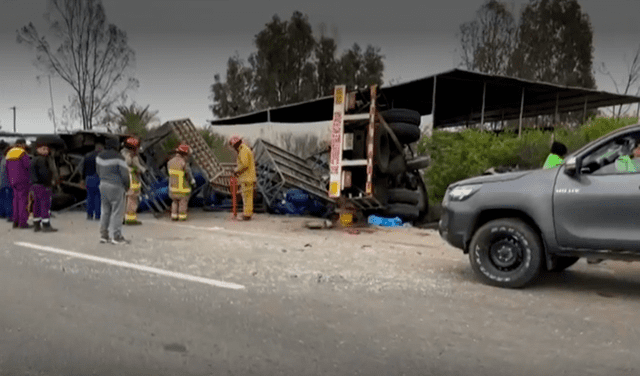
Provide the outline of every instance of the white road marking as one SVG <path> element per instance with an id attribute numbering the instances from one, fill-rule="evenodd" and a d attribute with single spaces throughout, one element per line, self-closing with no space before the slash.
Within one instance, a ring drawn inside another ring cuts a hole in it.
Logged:
<path id="1" fill-rule="evenodd" d="M 207 284 L 212 286 L 233 289 L 245 289 L 245 286 L 233 283 L 227 282 L 175 272 L 165 270 L 146 266 L 94 256 L 55 248 L 46 246 L 23 242 L 15 242 L 14 244 L 19 246 L 68 256 L 107 264 L 136 270 L 189 281 Z"/>

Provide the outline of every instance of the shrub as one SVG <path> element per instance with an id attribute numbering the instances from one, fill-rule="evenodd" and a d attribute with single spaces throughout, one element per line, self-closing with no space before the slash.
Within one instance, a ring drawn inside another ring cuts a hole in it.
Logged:
<path id="1" fill-rule="evenodd" d="M 516 133 L 504 132 L 497 135 L 491 132 L 472 129 L 468 129 L 456 133 L 439 130 L 434 131 L 431 138 L 425 137 L 418 143 L 418 153 L 431 155 L 431 166 L 424 172 L 429 191 L 430 202 L 433 206 L 441 201 L 448 185 L 460 180 L 480 175 L 490 167 L 505 166 L 518 166 L 522 169 L 540 169 L 551 150 L 551 134 L 538 130 L 523 130 L 522 137 L 518 138 Z M 555 140 L 564 143 L 570 153 L 578 149 L 587 143 L 617 129 L 637 122 L 637 118 L 612 119 L 608 118 L 594 118 L 575 130 L 560 128 L 555 131 Z"/>

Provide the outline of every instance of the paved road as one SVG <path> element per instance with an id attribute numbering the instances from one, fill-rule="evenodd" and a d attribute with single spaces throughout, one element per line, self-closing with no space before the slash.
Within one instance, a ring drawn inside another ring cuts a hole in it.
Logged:
<path id="1" fill-rule="evenodd" d="M 206 212 L 184 225 L 144 217 L 145 225 L 126 230 L 133 243 L 129 247 L 97 244 L 97 224 L 82 221 L 82 213 L 69 213 L 56 217 L 59 234 L 37 234 L 0 227 L 3 243 L 0 247 L 0 375 L 498 375 L 638 375 L 640 360 L 635 354 L 639 337 L 640 271 L 636 264 L 606 262 L 592 267 L 582 262 L 563 274 L 549 275 L 526 290 L 506 290 L 480 285 L 471 274 L 467 258 L 443 244 L 433 233 L 403 232 L 350 235 L 300 230 L 298 221 L 287 219 L 289 230 L 277 232 L 264 217 L 261 225 L 234 224 Z"/>

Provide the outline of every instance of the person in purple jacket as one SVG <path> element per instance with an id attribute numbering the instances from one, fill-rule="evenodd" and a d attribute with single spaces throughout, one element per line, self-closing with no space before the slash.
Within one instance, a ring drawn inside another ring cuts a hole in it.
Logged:
<path id="1" fill-rule="evenodd" d="M 13 222 L 12 216 L 13 212 L 13 192 L 8 177 L 6 166 L 6 160 L 5 156 L 10 148 L 10 145 L 3 141 L 0 144 L 0 218 L 6 218 L 9 222 Z"/>
<path id="2" fill-rule="evenodd" d="M 50 214 L 52 195 L 52 190 L 54 179 L 54 172 L 52 166 L 52 162 L 49 158 L 50 150 L 46 142 L 40 138 L 37 138 L 36 145 L 37 156 L 31 161 L 30 172 L 32 186 L 31 191 L 34 197 L 33 208 L 34 231 L 51 232 L 58 230 L 50 226 Z"/>
<path id="3" fill-rule="evenodd" d="M 24 229 L 29 228 L 28 223 L 28 217 L 29 215 L 27 211 L 28 195 L 31 186 L 30 179 L 30 158 L 26 150 L 27 147 L 25 139 L 17 139 L 15 146 L 8 151 L 6 157 L 6 168 L 11 187 L 13 188 L 13 228 L 20 228 Z"/>

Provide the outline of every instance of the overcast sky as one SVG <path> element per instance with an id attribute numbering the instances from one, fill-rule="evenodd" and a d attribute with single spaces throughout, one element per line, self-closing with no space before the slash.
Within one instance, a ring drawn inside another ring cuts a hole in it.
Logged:
<path id="1" fill-rule="evenodd" d="M 385 85 L 391 80 L 403 82 L 431 75 L 454 68 L 459 64 L 459 42 L 456 35 L 460 24 L 472 19 L 484 0 L 417 1 L 413 0 L 376 1 L 298 0 L 241 1 L 237 0 L 103 0 L 109 21 L 128 33 L 130 45 L 136 53 L 135 77 L 140 81 L 140 87 L 129 96 L 140 105 L 157 111 L 161 121 L 190 117 L 196 125 L 203 125 L 214 117 L 210 110 L 210 87 L 217 72 L 224 77 L 228 58 L 237 52 L 245 61 L 254 50 L 253 39 L 276 14 L 283 20 L 288 20 L 296 9 L 307 14 L 316 34 L 322 22 L 327 25 L 328 34 L 337 38 L 339 54 L 355 43 L 377 45 L 385 56 Z M 32 21 L 41 33 L 48 31 L 43 17 L 47 0 L 0 0 L 0 126 L 5 130 L 13 130 L 13 112 L 10 107 L 16 106 L 16 124 L 19 132 L 52 132 L 54 126 L 47 113 L 51 106 L 48 81 L 35 79 L 40 73 L 32 64 L 36 53 L 25 46 L 16 43 L 16 30 Z M 640 44 L 640 0 L 580 0 L 581 8 L 589 15 L 594 31 L 594 65 L 604 62 L 621 81 L 625 73 L 624 54 L 628 61 Z M 54 110 L 59 116 L 71 93 L 66 83 L 54 76 L 52 83 Z M 616 92 L 608 77 L 596 73 L 597 89 Z M 517 15 L 526 0 L 509 1 Z"/>

